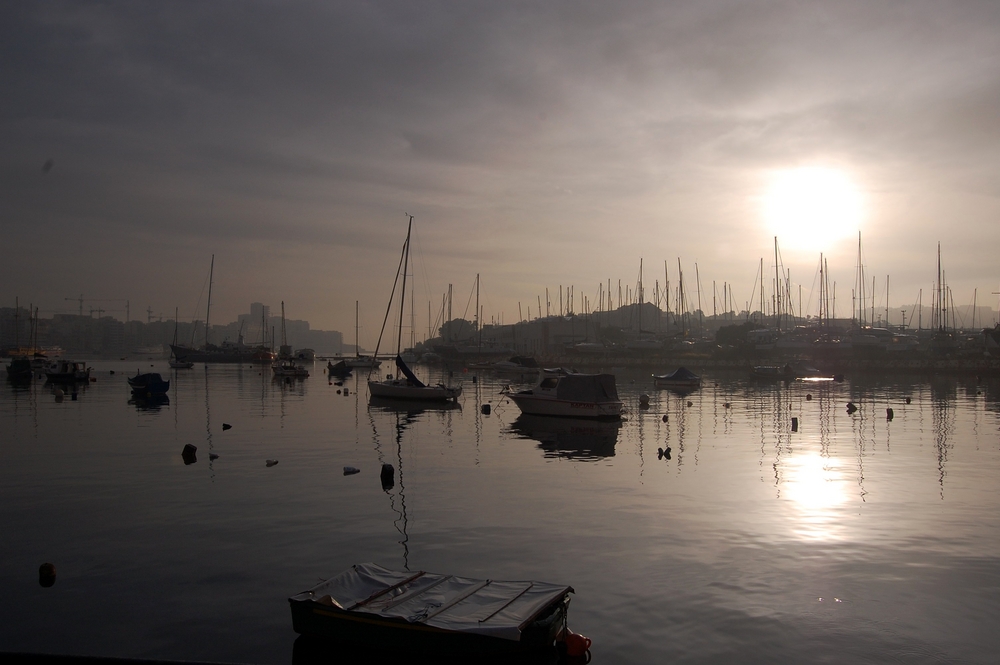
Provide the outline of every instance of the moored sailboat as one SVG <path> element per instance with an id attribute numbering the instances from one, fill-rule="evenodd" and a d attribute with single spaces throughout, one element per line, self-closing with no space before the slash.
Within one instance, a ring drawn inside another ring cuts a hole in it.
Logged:
<path id="1" fill-rule="evenodd" d="M 457 400 L 463 390 L 460 385 L 455 387 L 442 384 L 431 386 L 420 381 L 406 363 L 401 356 L 401 348 L 402 326 L 406 286 L 406 273 L 409 266 L 408 261 L 413 217 L 409 215 L 408 231 L 401 258 L 402 284 L 400 300 L 399 319 L 400 323 L 397 335 L 397 347 L 395 359 L 397 373 L 390 375 L 383 381 L 368 380 L 369 392 L 372 397 L 393 398 L 415 400 Z M 385 325 L 392 307 L 392 297 L 390 297 L 382 330 L 384 334 Z M 393 289 L 393 293 L 401 276 L 398 270 Z M 380 333 L 379 345 L 381 341 L 382 333 Z M 377 355 L 379 344 L 376 348 Z"/>
<path id="2" fill-rule="evenodd" d="M 360 354 L 359 335 L 359 301 L 356 301 L 356 324 L 355 347 L 355 358 L 344 358 L 343 361 L 348 368 L 379 368 L 382 362 L 374 356 L 368 356 Z"/>

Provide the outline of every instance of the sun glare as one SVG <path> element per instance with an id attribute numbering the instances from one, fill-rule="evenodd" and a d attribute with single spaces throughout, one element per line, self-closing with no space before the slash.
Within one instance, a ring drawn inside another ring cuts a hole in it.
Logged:
<path id="1" fill-rule="evenodd" d="M 783 496 L 796 507 L 798 515 L 795 531 L 802 538 L 808 540 L 829 540 L 838 538 L 842 529 L 840 508 L 847 500 L 845 479 L 839 468 L 838 460 L 824 457 L 816 453 L 807 453 L 786 459 L 784 468 Z"/>
<path id="2" fill-rule="evenodd" d="M 859 190 L 842 171 L 819 167 L 801 167 L 776 173 L 763 199 L 763 217 L 771 235 L 776 236 L 782 248 L 818 251 L 828 251 L 833 243 L 856 234 L 862 221 L 862 202 Z"/>

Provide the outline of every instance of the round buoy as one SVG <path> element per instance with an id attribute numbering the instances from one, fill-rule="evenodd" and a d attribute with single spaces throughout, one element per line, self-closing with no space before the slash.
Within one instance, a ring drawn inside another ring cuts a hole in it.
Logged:
<path id="1" fill-rule="evenodd" d="M 667 414 L 664 414 L 662 417 L 662 422 L 666 423 L 669 419 Z"/>
<path id="2" fill-rule="evenodd" d="M 813 400 L 812 399 L 812 395 L 811 394 L 807 394 L 806 396 L 806 400 L 809 401 Z"/>
<path id="3" fill-rule="evenodd" d="M 54 585 L 56 577 L 56 570 L 54 564 L 46 562 L 39 567 L 39 582 L 40 586 L 48 588 Z"/>

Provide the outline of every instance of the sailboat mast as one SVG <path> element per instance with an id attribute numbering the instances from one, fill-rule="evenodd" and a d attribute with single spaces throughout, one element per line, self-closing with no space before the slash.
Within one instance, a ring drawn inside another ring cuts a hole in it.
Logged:
<path id="1" fill-rule="evenodd" d="M 399 355 L 401 350 L 401 340 L 403 316 L 405 311 L 405 298 L 406 276 L 408 268 L 408 259 L 410 248 L 410 241 L 413 216 L 408 214 L 409 219 L 408 226 L 408 231 L 405 246 L 404 256 L 403 275 L 400 304 L 399 318 L 400 324 L 398 329 L 397 344 L 397 355 Z"/>
<path id="2" fill-rule="evenodd" d="M 411 351 L 415 346 L 415 279 L 411 281 L 411 304 L 410 347 Z"/>
<path id="3" fill-rule="evenodd" d="M 281 301 L 282 319 L 282 325 L 281 329 L 282 331 L 281 346 L 287 346 L 287 341 L 285 321 L 285 312 L 284 303 L 285 302 Z"/>
<path id="4" fill-rule="evenodd" d="M 778 246 L 777 236 L 774 237 L 775 291 L 775 306 L 776 328 L 780 333 L 781 327 L 781 296 L 780 292 L 781 288 L 781 281 L 779 277 Z"/>
<path id="5" fill-rule="evenodd" d="M 206 347 L 209 343 L 210 315 L 212 286 L 214 274 L 214 253 L 211 260 L 210 275 L 206 317 L 206 324 L 205 341 Z"/>
<path id="6" fill-rule="evenodd" d="M 359 336 L 359 302 L 360 301 L 356 300 L 356 333 L 355 337 L 356 345 L 355 343 L 356 353 L 356 357 L 360 357 Z"/>

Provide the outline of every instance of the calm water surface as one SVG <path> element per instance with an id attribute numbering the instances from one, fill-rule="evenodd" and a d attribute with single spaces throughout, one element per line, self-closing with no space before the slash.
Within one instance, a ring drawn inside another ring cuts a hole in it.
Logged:
<path id="1" fill-rule="evenodd" d="M 169 372 L 164 361 L 141 366 L 172 378 L 168 405 L 131 404 L 124 373 L 135 373 L 136 362 L 94 361 L 96 381 L 58 403 L 47 385 L 0 389 L 0 650 L 265 663 L 290 663 L 294 639 L 286 597 L 357 562 L 502 579 L 540 579 L 574 586 L 569 625 L 592 638 L 595 663 L 854 662 L 994 662 L 999 651 L 1000 583 L 1000 384 L 974 379 L 884 379 L 828 384 L 766 384 L 726 375 L 707 376 L 702 389 L 686 397 L 652 389 L 647 372 L 618 373 L 619 389 L 630 413 L 621 425 L 524 417 L 498 394 L 507 379 L 465 374 L 460 409 L 369 405 L 363 376 L 347 379 L 348 395 L 327 381 L 318 362 L 310 379 L 283 384 L 251 367 L 212 366 Z M 39 586 L 38 565 L 54 562 L 59 576 L 51 589 Z M 396 466 L 395 486 L 385 492 L 378 478 L 382 461 Z M 179 453 L 188 442 L 198 447 L 198 462 L 186 466 Z M 435 369 L 420 367 L 421 375 L 440 381 Z M 638 407 L 644 391 L 651 399 L 648 411 Z M 657 449 L 670 446 L 670 459 L 659 459 Z M 362 472 L 344 476 L 348 464 Z"/>

